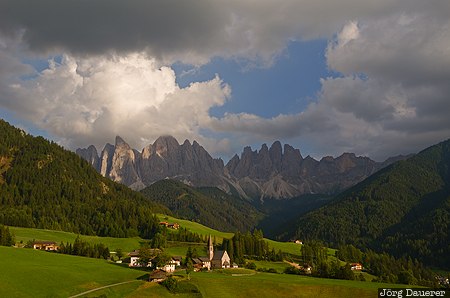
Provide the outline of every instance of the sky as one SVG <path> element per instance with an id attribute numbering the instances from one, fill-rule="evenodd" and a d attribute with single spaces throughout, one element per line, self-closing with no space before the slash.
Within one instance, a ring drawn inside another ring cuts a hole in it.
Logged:
<path id="1" fill-rule="evenodd" d="M 390 156 L 413 153 L 450 137 L 450 0 L 385 0 L 371 1 L 349 0 L 226 0 L 63 0 L 0 0 L 0 117 L 34 135 L 42 135 L 72 150 L 93 144 L 100 150 L 118 134 L 138 151 L 161 135 L 172 135 L 181 143 L 186 139 L 198 142 L 214 156 L 227 160 L 248 145 L 257 150 L 264 142 L 270 146 L 276 139 L 300 149 L 303 156 L 338 156 L 345 152 L 351 152 L 381 161 Z"/>

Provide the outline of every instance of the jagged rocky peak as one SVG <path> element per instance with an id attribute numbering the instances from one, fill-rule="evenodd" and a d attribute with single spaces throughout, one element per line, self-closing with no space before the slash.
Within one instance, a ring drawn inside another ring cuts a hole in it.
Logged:
<path id="1" fill-rule="evenodd" d="M 87 148 L 78 148 L 75 153 L 87 161 L 92 165 L 93 165 L 95 169 L 98 169 L 99 165 L 99 158 L 97 150 L 95 146 L 91 145 Z"/>
<path id="2" fill-rule="evenodd" d="M 115 146 L 117 147 L 122 146 L 126 147 L 130 147 L 120 136 L 116 136 L 115 141 Z"/>
<path id="3" fill-rule="evenodd" d="M 340 191 L 361 181 L 376 171 L 389 164 L 390 160 L 383 163 L 378 163 L 366 157 L 358 157 L 352 153 L 345 153 L 336 158 L 329 156 L 323 158 L 319 161 L 309 156 L 303 158 L 300 150 L 286 144 L 282 145 L 280 141 L 276 141 L 269 147 L 264 143 L 259 150 L 254 150 L 249 146 L 244 147 L 241 155 L 235 154 L 224 167 L 223 160 L 214 158 L 196 141 L 185 140 L 181 145 L 173 136 L 160 136 L 155 142 L 144 147 L 140 152 L 130 147 L 121 137 L 117 136 L 114 145 L 106 144 L 100 156 L 96 158 L 97 153 L 95 147 L 91 146 L 86 149 L 78 149 L 76 153 L 87 160 L 104 176 L 127 185 L 135 189 L 140 189 L 162 179 L 169 178 L 176 179 L 195 186 L 214 186 L 229 192 L 236 192 L 246 198 L 278 198 L 293 197 L 308 193 L 334 193 Z"/>
<path id="4" fill-rule="evenodd" d="M 146 159 L 150 158 L 151 154 L 152 156 L 153 150 L 153 146 L 154 145 L 150 144 L 146 146 L 145 146 L 142 151 L 141 154 L 142 158 Z"/>
<path id="5" fill-rule="evenodd" d="M 109 177 L 109 173 L 111 169 L 111 165 L 115 147 L 111 144 L 107 143 L 102 151 L 100 158 L 100 162 L 99 169 L 100 174 L 106 177 Z"/>
<path id="6" fill-rule="evenodd" d="M 280 172 L 282 168 L 282 159 L 283 155 L 281 143 L 279 141 L 275 141 L 272 145 L 269 150 L 269 155 L 272 162 L 273 166 L 277 171 L 278 172 Z"/>
<path id="7" fill-rule="evenodd" d="M 170 154 L 172 152 L 178 149 L 179 145 L 180 146 L 178 142 L 174 137 L 165 135 L 167 136 L 162 136 L 157 139 L 156 140 L 153 145 L 156 154 L 160 156 L 166 156 Z"/>

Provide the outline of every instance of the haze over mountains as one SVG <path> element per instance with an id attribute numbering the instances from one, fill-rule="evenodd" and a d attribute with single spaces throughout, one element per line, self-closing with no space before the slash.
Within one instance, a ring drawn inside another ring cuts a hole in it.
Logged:
<path id="1" fill-rule="evenodd" d="M 328 156 L 318 161 L 309 156 L 304 158 L 299 151 L 286 143 L 283 148 L 278 140 L 269 147 L 264 143 L 259 151 L 253 150 L 249 147 L 245 147 L 240 157 L 236 155 L 225 165 L 221 159 L 214 158 L 199 144 L 195 141 L 191 144 L 187 139 L 180 145 L 176 139 L 170 136 L 162 136 L 153 143 L 139 151 L 130 147 L 121 137 L 116 136 L 115 145 L 107 144 L 99 155 L 94 146 L 76 150 L 77 154 L 89 162 L 100 173 L 104 176 L 138 190 L 142 189 L 161 179 L 169 178 L 178 180 L 193 186 L 208 186 L 217 187 L 229 193 L 234 193 L 249 199 L 260 198 L 291 198 L 305 194 L 318 193 L 334 194 L 358 183 L 377 171 L 395 161 L 406 158 L 402 156 L 391 158 L 382 163 L 374 161 L 367 157 L 358 157 L 351 153 L 345 153 L 336 158 Z"/>

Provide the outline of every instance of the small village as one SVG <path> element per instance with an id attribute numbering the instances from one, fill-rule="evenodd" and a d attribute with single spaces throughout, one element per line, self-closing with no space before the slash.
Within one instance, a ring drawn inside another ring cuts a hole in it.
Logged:
<path id="1" fill-rule="evenodd" d="M 202 256 L 195 256 L 187 255 L 186 257 L 173 255 L 169 256 L 164 254 L 163 250 L 156 248 L 147 248 L 135 249 L 124 256 L 116 256 L 117 252 L 110 252 L 110 260 L 118 264 L 126 264 L 130 268 L 149 270 L 148 279 L 149 282 L 162 282 L 177 271 L 194 272 L 198 272 L 202 271 L 207 272 L 219 269 L 235 269 L 240 268 L 236 262 L 232 262 L 227 250 L 215 250 L 212 237 L 209 235 L 207 243 L 206 255 Z M 32 248 L 38 250 L 42 250 L 50 252 L 56 252 L 61 248 L 55 241 L 32 241 Z M 284 260 L 284 262 L 290 265 L 304 275 L 312 275 L 313 267 L 308 263 L 301 264 Z M 166 221 L 161 221 L 158 225 L 174 230 L 180 229 L 179 223 L 170 223 Z M 358 263 L 351 263 L 350 267 L 352 271 L 359 272 L 363 270 L 362 264 Z M 303 241 L 297 239 L 292 241 L 294 244 L 303 245 Z M 187 251 L 189 255 L 190 247 Z"/>

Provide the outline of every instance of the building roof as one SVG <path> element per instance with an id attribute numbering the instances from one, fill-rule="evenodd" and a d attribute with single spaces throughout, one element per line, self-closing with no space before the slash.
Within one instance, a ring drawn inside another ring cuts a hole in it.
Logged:
<path id="1" fill-rule="evenodd" d="M 210 259 L 207 257 L 199 257 L 198 259 L 203 262 L 210 262 Z"/>
<path id="2" fill-rule="evenodd" d="M 155 270 L 149 275 L 149 279 L 151 280 L 154 279 L 161 279 L 167 277 L 167 273 L 164 271 L 157 269 L 159 270 Z"/>
<path id="3" fill-rule="evenodd" d="M 202 264 L 202 261 L 198 258 L 193 258 L 192 260 L 194 264 Z"/>
<path id="4" fill-rule="evenodd" d="M 135 250 L 133 251 L 128 254 L 128 256 L 133 257 L 139 257 L 140 250 Z M 161 253 L 161 250 L 157 248 L 153 249 L 150 249 L 151 254 L 152 253 L 157 254 Z"/>
<path id="5" fill-rule="evenodd" d="M 223 255 L 227 252 L 225 251 L 216 251 L 215 253 L 214 251 L 213 260 L 218 260 L 222 259 Z"/>
<path id="6" fill-rule="evenodd" d="M 130 257 L 135 257 L 139 256 L 139 250 L 135 250 L 131 252 L 128 254 Z"/>
<path id="7" fill-rule="evenodd" d="M 37 244 L 48 245 L 56 245 L 56 242 L 52 241 L 34 241 L 33 244 Z"/>

